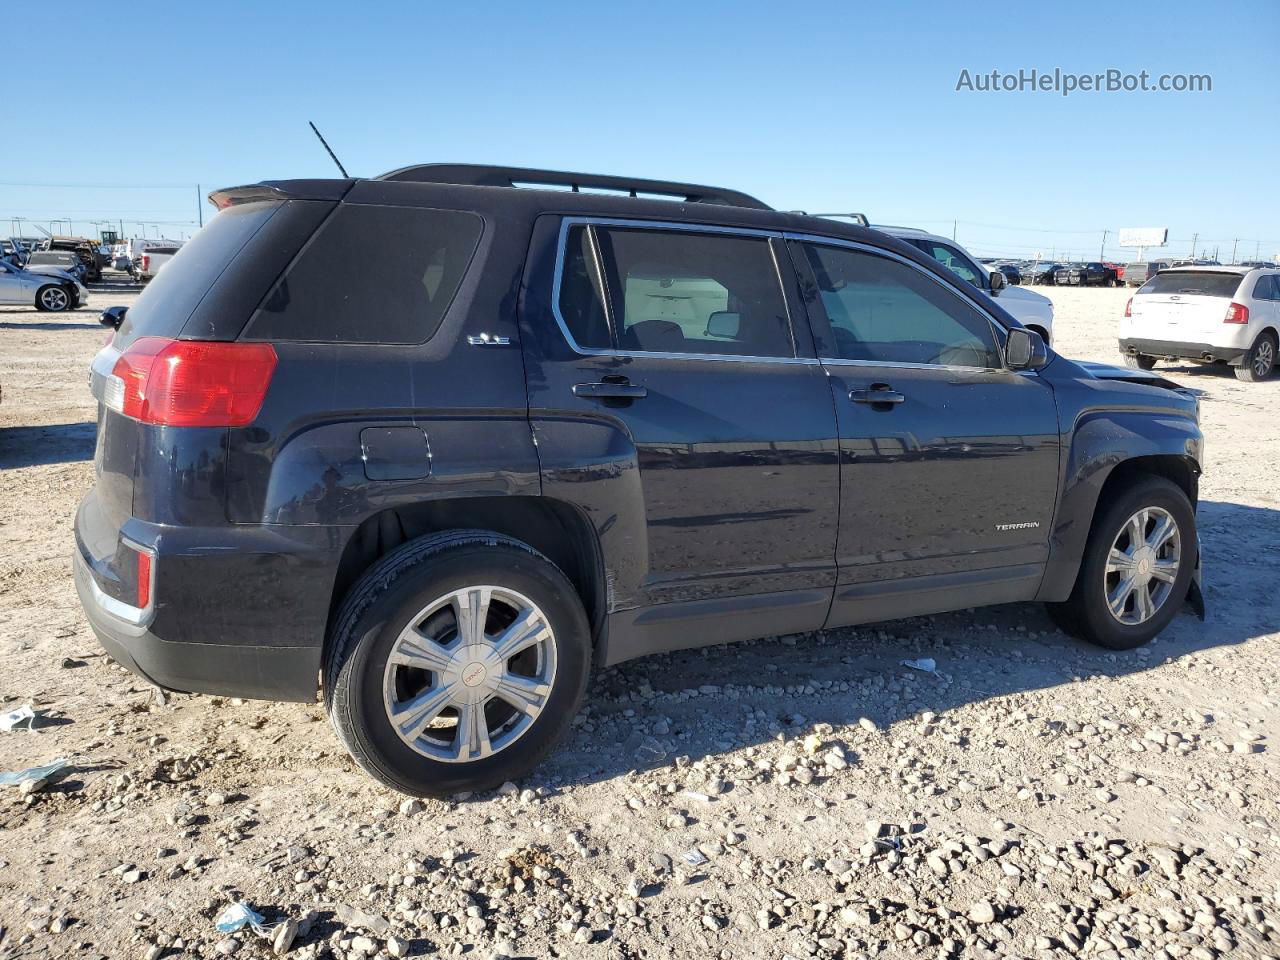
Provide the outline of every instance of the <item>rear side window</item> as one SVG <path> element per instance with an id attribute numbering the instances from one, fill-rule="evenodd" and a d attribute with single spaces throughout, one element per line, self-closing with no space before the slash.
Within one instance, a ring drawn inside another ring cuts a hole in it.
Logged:
<path id="1" fill-rule="evenodd" d="M 596 226 L 570 229 L 558 304 L 565 323 L 578 346 L 613 347 L 624 351 L 790 358 L 796 356 L 787 313 L 769 241 L 761 237 Z"/>
<path id="2" fill-rule="evenodd" d="M 1237 273 L 1210 271 L 1180 270 L 1169 270 L 1160 272 L 1145 283 L 1137 292 L 1143 294 L 1165 294 L 1196 295 L 1229 298 L 1233 296 L 1241 283 L 1243 277 Z"/>
<path id="3" fill-rule="evenodd" d="M 1253 295 L 1255 299 L 1280 300 L 1280 283 L 1276 275 L 1263 274 L 1256 279 Z"/>
<path id="4" fill-rule="evenodd" d="M 434 335 L 456 293 L 477 248 L 483 224 L 478 216 L 466 212 L 400 207 L 348 204 L 340 206 L 279 280 L 253 318 L 244 336 L 248 339 L 362 343 L 420 344 Z"/>
<path id="5" fill-rule="evenodd" d="M 126 315 L 118 335 L 118 344 L 140 336 L 155 336 L 175 338 L 180 334 L 187 320 L 218 278 L 239 252 L 282 206 L 281 202 L 263 202 L 227 207 L 192 237 L 150 282 Z"/>

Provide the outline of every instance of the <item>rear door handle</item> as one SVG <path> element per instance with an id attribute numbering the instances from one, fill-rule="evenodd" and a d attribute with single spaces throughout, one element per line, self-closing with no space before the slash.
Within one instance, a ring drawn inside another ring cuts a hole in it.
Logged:
<path id="1" fill-rule="evenodd" d="M 896 404 L 903 403 L 906 398 L 903 394 L 894 390 L 887 384 L 872 384 L 869 389 L 855 389 L 850 391 L 849 398 L 852 402 L 872 404 Z"/>
<path id="2" fill-rule="evenodd" d="M 574 395 L 580 397 L 614 399 L 630 399 L 643 398 L 647 396 L 647 388 L 641 385 L 636 385 L 622 380 L 622 382 L 592 382 L 575 384 L 572 389 Z"/>

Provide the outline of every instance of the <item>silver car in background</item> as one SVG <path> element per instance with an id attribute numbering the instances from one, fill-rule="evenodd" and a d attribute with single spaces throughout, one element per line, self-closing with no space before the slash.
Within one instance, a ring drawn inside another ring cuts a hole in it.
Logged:
<path id="1" fill-rule="evenodd" d="M 38 273 L 26 270 L 7 260 L 0 260 L 0 304 L 13 304 L 34 306 L 38 310 L 52 312 L 62 312 L 75 309 L 87 302 L 88 291 L 76 278 L 67 273 L 51 272 Z"/>

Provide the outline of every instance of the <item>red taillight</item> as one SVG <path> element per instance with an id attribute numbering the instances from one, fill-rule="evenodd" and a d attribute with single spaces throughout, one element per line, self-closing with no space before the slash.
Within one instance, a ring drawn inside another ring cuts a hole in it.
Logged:
<path id="1" fill-rule="evenodd" d="M 116 361 L 112 374 L 121 386 L 107 392 L 108 404 L 124 415 L 146 423 L 182 427 L 238 427 L 253 422 L 260 410 L 278 358 L 271 344 L 181 341 L 143 336 L 130 345 Z"/>
<path id="2" fill-rule="evenodd" d="M 149 255 L 144 254 L 141 258 L 141 268 L 148 271 L 150 263 L 150 259 Z"/>
<path id="3" fill-rule="evenodd" d="M 1125 317 L 1132 317 L 1132 297 L 1127 301 L 1124 313 Z"/>
<path id="4" fill-rule="evenodd" d="M 1247 307 L 1238 303 L 1232 302 L 1228 307 L 1224 319 L 1224 323 L 1235 324 L 1247 324 L 1249 321 L 1249 311 Z"/>
<path id="5" fill-rule="evenodd" d="M 136 553 L 137 561 L 137 568 L 136 607 L 143 610 L 149 606 L 151 597 L 152 565 L 152 559 L 150 554 L 141 550 Z"/>

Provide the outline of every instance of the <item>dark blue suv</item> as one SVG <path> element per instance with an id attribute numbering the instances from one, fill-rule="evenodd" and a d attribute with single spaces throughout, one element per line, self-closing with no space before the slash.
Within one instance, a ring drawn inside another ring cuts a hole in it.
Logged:
<path id="1" fill-rule="evenodd" d="M 553 746 L 577 710 L 590 669 L 657 651 L 1015 601 L 1043 600 L 1067 631 L 1115 649 L 1140 645 L 1166 626 L 1188 596 L 1199 603 L 1195 508 L 1202 447 L 1195 400 L 1149 372 L 1087 366 L 1055 355 L 989 298 L 907 244 L 869 228 L 772 209 L 737 191 L 685 184 L 492 167 L 426 164 L 367 180 L 272 181 L 213 193 L 219 212 L 128 309 L 103 314 L 115 335 L 92 364 L 99 406 L 97 479 L 76 516 L 75 582 L 100 642 L 118 661 L 165 688 L 309 702 L 320 689 L 339 736 L 370 774 L 406 793 L 438 794 L 493 785 L 526 772 Z"/>

